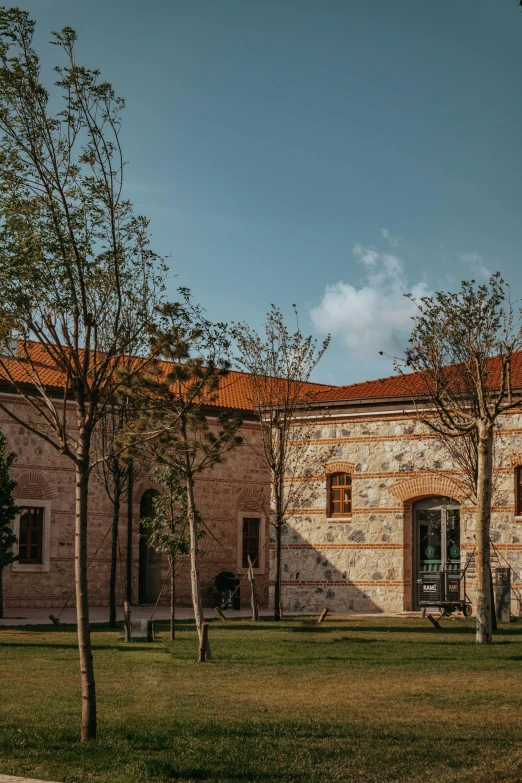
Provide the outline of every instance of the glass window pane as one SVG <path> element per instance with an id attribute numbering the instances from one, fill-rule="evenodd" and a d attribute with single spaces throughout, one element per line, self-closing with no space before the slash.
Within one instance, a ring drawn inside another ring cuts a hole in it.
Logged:
<path id="1" fill-rule="evenodd" d="M 422 511 L 418 513 L 419 528 L 420 566 L 421 570 L 440 570 L 441 566 L 441 513 L 438 509 L 434 511 Z"/>
<path id="2" fill-rule="evenodd" d="M 447 510 L 446 521 L 446 537 L 447 545 L 446 560 L 450 562 L 460 562 L 460 510 L 458 509 Z"/>
<path id="3" fill-rule="evenodd" d="M 341 505 L 340 502 L 334 502 L 332 505 L 332 512 L 335 514 L 340 514 L 341 509 Z"/>
<path id="4" fill-rule="evenodd" d="M 21 544 L 19 548 L 19 553 L 20 559 L 25 560 L 27 557 L 27 547 L 24 543 L 24 545 Z"/>

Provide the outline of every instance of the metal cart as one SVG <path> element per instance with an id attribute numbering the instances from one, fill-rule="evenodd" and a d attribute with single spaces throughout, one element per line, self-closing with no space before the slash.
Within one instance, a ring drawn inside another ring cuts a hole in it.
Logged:
<path id="1" fill-rule="evenodd" d="M 472 606 L 466 592 L 466 569 L 456 569 L 446 564 L 441 571 L 421 571 L 417 582 L 419 586 L 419 606 L 423 608 L 432 607 L 438 607 L 442 616 L 449 616 L 455 611 L 461 611 L 465 617 L 470 617 L 472 613 Z"/>

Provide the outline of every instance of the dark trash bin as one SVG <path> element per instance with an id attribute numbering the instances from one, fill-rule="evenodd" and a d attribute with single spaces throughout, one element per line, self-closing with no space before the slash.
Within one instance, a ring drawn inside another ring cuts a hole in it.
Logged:
<path id="1" fill-rule="evenodd" d="M 219 606 L 222 610 L 227 609 L 240 610 L 240 588 L 239 590 L 240 581 L 232 572 L 222 572 L 216 577 L 215 584 L 219 594 Z"/>

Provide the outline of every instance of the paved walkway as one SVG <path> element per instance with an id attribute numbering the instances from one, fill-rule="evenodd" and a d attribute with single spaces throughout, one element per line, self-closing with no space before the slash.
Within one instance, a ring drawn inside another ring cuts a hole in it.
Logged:
<path id="1" fill-rule="evenodd" d="M 18 609 L 9 609 L 4 611 L 4 619 L 0 620 L 0 626 L 13 625 L 34 625 L 51 624 L 50 613 L 57 617 L 61 610 L 56 607 L 33 609 L 26 608 Z M 140 605 L 131 607 L 131 617 L 133 621 L 150 619 L 154 608 L 153 605 Z M 107 623 L 109 619 L 109 612 L 108 607 L 90 607 L 90 623 Z M 66 609 L 60 614 L 60 621 L 65 624 L 76 624 L 76 610 L 74 606 Z M 194 615 L 192 607 L 176 607 L 176 619 L 181 620 L 193 619 Z M 224 615 L 232 618 L 251 617 L 251 610 L 247 609 L 239 610 L 225 610 Z M 166 606 L 159 606 L 154 615 L 154 620 L 168 620 L 170 616 L 170 608 Z M 216 618 L 214 608 L 205 608 L 204 613 L 206 618 Z M 117 608 L 117 621 L 123 621 L 123 608 Z M 274 614 L 271 610 L 260 610 L 260 615 L 269 617 Z"/>
<path id="2" fill-rule="evenodd" d="M 0 620 L 0 626 L 52 624 L 49 615 L 59 616 L 60 608 L 53 607 L 33 609 L 26 608 L 18 609 L 9 609 L 4 611 L 4 619 Z M 131 616 L 133 621 L 150 619 L 154 608 L 153 605 L 140 605 L 131 607 Z M 108 607 L 90 607 L 90 623 L 107 623 L 109 619 L 109 612 Z M 65 624 L 76 624 L 76 611 L 75 606 L 64 610 L 60 616 L 60 621 Z M 239 610 L 224 610 L 225 616 L 231 619 L 251 617 L 251 610 L 247 608 Z M 192 607 L 176 607 L 176 619 L 181 620 L 193 619 L 194 615 Z M 168 620 L 170 616 L 170 608 L 166 606 L 159 606 L 154 615 L 154 620 Z M 204 609 L 205 619 L 217 618 L 213 607 Z M 274 611 L 267 609 L 260 609 L 260 617 L 272 617 Z M 123 608 L 117 608 L 117 621 L 123 621 Z M 291 616 L 310 615 L 310 612 L 294 612 L 286 614 Z"/>
<path id="3" fill-rule="evenodd" d="M 0 774 L 0 783 L 54 783 L 51 781 L 44 781 L 40 780 L 23 778 L 14 776 L 4 775 Z"/>
<path id="4" fill-rule="evenodd" d="M 0 622 L 0 626 L 33 625 L 48 625 L 52 622 L 49 618 L 50 613 L 57 617 L 61 609 L 54 607 L 31 609 L 26 608 L 5 610 L 5 617 Z M 133 621 L 150 619 L 153 611 L 153 605 L 131 606 L 131 616 Z M 90 607 L 90 623 L 107 623 L 109 619 L 109 612 L 108 607 Z M 65 624 L 76 624 L 76 609 L 72 607 L 64 610 L 60 616 L 60 621 Z M 251 610 L 247 608 L 239 610 L 225 610 L 224 613 L 227 618 L 232 619 L 251 617 Z M 191 607 L 176 607 L 176 620 L 194 619 L 193 611 Z M 168 620 L 170 616 L 170 610 L 168 606 L 161 606 L 156 609 L 154 620 Z M 344 614 L 339 613 L 332 613 L 336 617 L 359 617 L 368 616 L 377 617 L 376 613 L 370 614 L 359 614 L 352 612 Z M 285 612 L 286 617 L 309 616 L 314 613 L 309 611 L 301 612 Z M 214 608 L 204 608 L 205 619 L 216 619 Z M 415 616 L 420 617 L 420 613 L 403 612 L 405 613 L 390 613 L 385 616 Z M 273 616 L 273 611 L 268 609 L 259 609 L 260 618 Z M 117 608 L 117 621 L 123 621 L 123 608 Z"/>

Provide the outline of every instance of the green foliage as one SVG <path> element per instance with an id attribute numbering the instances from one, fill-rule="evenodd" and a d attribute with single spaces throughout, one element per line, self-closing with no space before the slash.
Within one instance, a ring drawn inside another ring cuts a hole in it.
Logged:
<path id="1" fill-rule="evenodd" d="M 134 214 L 131 202 L 123 196 L 124 160 L 120 142 L 122 115 L 125 103 L 97 71 L 78 64 L 75 51 L 76 33 L 68 27 L 53 33 L 53 43 L 63 59 L 55 68 L 54 90 L 44 85 L 39 58 L 33 48 L 34 22 L 19 8 L 0 8 L 0 291 L 0 340 L 6 344 L 10 359 L 0 358 L 5 373 L 20 393 L 29 395 L 12 374 L 13 362 L 23 365 L 26 378 L 33 386 L 32 403 L 39 416 L 30 428 L 75 459 L 75 439 L 68 434 L 62 407 L 51 402 L 45 390 L 48 381 L 42 370 L 42 361 L 61 370 L 66 380 L 66 393 L 74 395 L 90 428 L 103 409 L 103 402 L 112 394 L 116 373 L 126 354 L 142 355 L 147 344 L 147 331 L 157 303 L 161 300 L 166 269 L 162 260 L 150 249 L 147 218 Z M 9 349 L 11 333 L 18 338 L 16 349 Z"/>
<path id="2" fill-rule="evenodd" d="M 120 442 L 128 447 L 127 453 L 152 457 L 156 463 L 172 468 L 178 476 L 194 475 L 221 462 L 228 453 L 242 443 L 242 437 L 237 434 L 242 424 L 242 418 L 238 413 L 220 410 L 215 406 L 219 385 L 225 381 L 230 369 L 229 351 L 230 343 L 227 325 L 222 323 L 212 324 L 205 316 L 203 309 L 192 302 L 189 290 L 181 288 L 182 301 L 166 304 L 158 308 L 158 323 L 150 329 L 151 348 L 156 358 L 150 362 L 142 374 L 129 373 L 121 391 L 130 412 L 130 420 Z M 215 419 L 218 430 L 209 426 L 208 415 Z"/>
<path id="3" fill-rule="evenodd" d="M 313 370 L 322 357 L 330 342 L 330 335 L 320 344 L 311 336 L 304 335 L 300 328 L 296 306 L 293 305 L 295 320 L 295 331 L 291 331 L 286 324 L 281 310 L 272 304 L 264 325 L 265 337 L 261 336 L 244 322 L 234 324 L 233 335 L 237 343 L 238 349 L 237 361 L 253 378 L 265 379 L 264 394 L 267 402 L 276 402 L 282 407 L 294 406 L 307 401 L 307 389 L 301 385 L 307 383 Z"/>
<path id="4" fill-rule="evenodd" d="M 238 349 L 236 359 L 238 363 L 247 373 L 247 388 L 252 408 L 258 413 L 261 424 L 262 454 L 271 472 L 273 489 L 276 500 L 276 525 L 281 525 L 287 508 L 300 505 L 304 494 L 309 494 L 310 482 L 293 482 L 291 486 L 285 487 L 286 495 L 282 496 L 284 476 L 317 475 L 331 454 L 325 450 L 317 451 L 311 445 L 316 427 L 316 419 L 311 423 L 305 419 L 317 394 L 317 388 L 310 384 L 310 376 L 327 349 L 330 341 L 330 335 L 320 344 L 311 336 L 304 335 L 300 329 L 297 311 L 294 304 L 295 330 L 291 331 L 286 324 L 282 312 L 272 304 L 266 318 L 264 338 L 245 323 L 234 324 L 233 333 Z M 328 413 L 323 409 L 322 413 L 325 418 Z"/>
<path id="5" fill-rule="evenodd" d="M 489 399 L 496 400 L 498 390 L 503 392 L 500 403 L 509 395 L 508 378 L 501 377 L 496 364 L 491 360 L 496 356 L 508 359 L 521 347 L 522 339 L 519 320 L 510 302 L 506 284 L 497 271 L 486 284 L 476 285 L 474 281 L 463 281 L 458 292 L 438 292 L 430 297 L 423 297 L 418 301 L 413 300 L 418 308 L 418 314 L 414 319 L 414 327 L 410 340 L 411 347 L 407 354 L 406 363 L 420 371 L 431 389 L 437 383 L 437 394 L 455 401 L 462 394 L 467 395 L 472 405 L 472 412 L 478 416 Z"/>
<path id="6" fill-rule="evenodd" d="M 478 433 L 480 422 L 492 427 L 500 414 L 521 403 L 520 395 L 514 393 L 511 376 L 511 361 L 514 353 L 522 348 L 522 333 L 518 314 L 510 300 L 508 287 L 497 271 L 487 283 L 477 285 L 474 280 L 462 282 L 458 292 L 440 292 L 416 300 L 411 297 L 418 309 L 405 359 L 396 360 L 396 367 L 410 386 L 413 394 L 430 399 L 438 413 L 435 417 L 431 414 L 422 416 L 424 423 L 443 437 L 446 447 L 452 458 L 461 469 L 471 496 L 476 497 L 478 477 Z M 404 370 L 411 367 L 416 371 L 414 377 Z"/>
<path id="7" fill-rule="evenodd" d="M 173 568 L 178 559 L 189 553 L 189 545 L 190 541 L 187 529 L 188 508 L 185 483 L 174 468 L 166 466 L 155 470 L 153 474 L 163 491 L 154 497 L 152 501 L 153 509 L 153 516 L 141 518 L 140 523 L 149 530 L 145 535 L 149 545 L 153 547 L 156 551 L 167 555 Z M 196 511 L 197 523 L 201 522 L 200 514 Z M 200 536 L 205 534 L 200 530 Z"/>
<path id="8" fill-rule="evenodd" d="M 8 565 L 19 558 L 12 553 L 13 546 L 18 542 L 12 531 L 12 522 L 19 510 L 14 501 L 13 493 L 17 484 L 10 476 L 10 468 L 16 457 L 15 453 L 9 452 L 7 442 L 4 435 L 0 432 L 0 569 Z"/>

